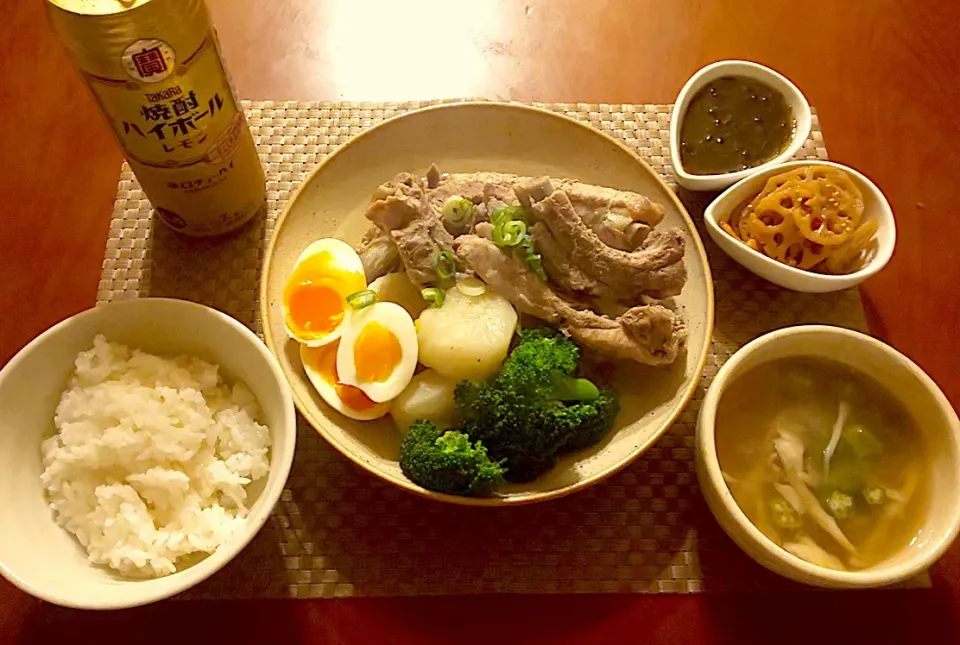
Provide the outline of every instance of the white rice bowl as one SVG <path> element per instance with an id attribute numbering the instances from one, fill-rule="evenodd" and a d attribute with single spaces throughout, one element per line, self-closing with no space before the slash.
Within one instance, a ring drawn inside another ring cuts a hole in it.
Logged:
<path id="1" fill-rule="evenodd" d="M 270 431 L 256 421 L 261 414 L 255 397 L 243 383 L 225 384 L 216 366 L 193 357 L 162 358 L 107 342 L 103 336 L 96 337 L 93 349 L 79 353 L 72 378 L 57 407 L 55 422 L 58 433 L 42 443 L 43 473 L 41 478 L 57 523 L 75 535 L 86 549 L 91 561 L 134 577 L 166 576 L 215 551 L 246 520 L 247 485 L 267 475 L 269 468 Z"/>

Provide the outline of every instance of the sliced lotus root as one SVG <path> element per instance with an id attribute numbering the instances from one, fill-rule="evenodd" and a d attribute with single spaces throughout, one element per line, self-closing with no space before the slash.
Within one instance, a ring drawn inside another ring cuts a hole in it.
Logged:
<path id="1" fill-rule="evenodd" d="M 842 245 L 832 248 L 824 266 L 828 272 L 836 274 L 846 273 L 856 270 L 858 262 L 870 244 L 879 227 L 877 221 L 868 221 L 859 226 L 848 241 Z"/>
<path id="2" fill-rule="evenodd" d="M 835 173 L 828 177 L 814 171 L 810 180 L 802 184 L 788 184 L 779 191 L 781 204 L 791 209 L 797 226 L 807 240 L 826 246 L 837 246 L 847 241 L 859 225 L 863 215 L 863 202 L 861 193 L 844 174 L 841 178 Z M 842 180 L 845 185 L 841 185 L 836 179 Z"/>
<path id="3" fill-rule="evenodd" d="M 804 239 L 796 227 L 789 212 L 785 213 L 775 209 L 760 211 L 751 211 L 742 219 L 746 220 L 747 237 L 754 239 L 760 244 L 764 252 L 772 258 L 781 262 L 787 263 L 787 252 L 791 246 L 801 243 Z"/>
<path id="4" fill-rule="evenodd" d="M 767 180 L 763 190 L 751 200 L 734 211 L 724 229 L 749 246 L 780 262 L 797 268 L 840 272 L 837 267 L 848 267 L 859 258 L 875 232 L 875 226 L 862 231 L 863 200 L 861 192 L 845 172 L 829 166 L 816 165 L 793 168 Z"/>
<path id="5" fill-rule="evenodd" d="M 755 202 L 774 192 L 789 182 L 794 183 L 808 180 L 809 172 L 815 166 L 804 166 L 802 167 L 796 167 L 768 179 L 763 188 L 754 200 Z"/>
<path id="6" fill-rule="evenodd" d="M 805 270 L 812 269 L 829 257 L 826 247 L 812 242 L 804 238 L 802 241 L 795 243 L 788 248 L 786 252 L 786 263 L 797 268 Z"/>
<path id="7" fill-rule="evenodd" d="M 792 208 L 786 207 L 778 197 L 787 188 L 781 187 L 764 197 L 755 199 L 746 207 L 741 216 L 741 232 L 749 237 L 755 237 L 764 244 L 781 244 L 785 235 L 797 230 L 796 224 L 793 217 Z M 789 198 L 791 205 L 793 198 Z M 774 240 L 775 236 L 780 239 Z"/>

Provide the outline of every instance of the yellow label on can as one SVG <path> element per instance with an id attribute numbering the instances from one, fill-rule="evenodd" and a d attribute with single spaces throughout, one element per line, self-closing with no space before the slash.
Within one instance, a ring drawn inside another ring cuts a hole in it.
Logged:
<path id="1" fill-rule="evenodd" d="M 204 0 L 48 0 L 51 18 L 111 126 L 158 218 L 187 235 L 216 235 L 236 228 L 265 208 L 265 176 L 256 148 L 225 67 Z"/>
<path id="2" fill-rule="evenodd" d="M 129 77 L 126 81 L 96 77 L 85 73 L 89 84 L 130 159 L 146 166 L 169 168 L 181 168 L 200 163 L 222 163 L 230 158 L 236 150 L 237 129 L 242 123 L 212 38 L 206 38 L 199 50 L 178 61 L 178 53 L 161 40 L 141 40 L 134 43 L 123 53 L 122 66 Z"/>

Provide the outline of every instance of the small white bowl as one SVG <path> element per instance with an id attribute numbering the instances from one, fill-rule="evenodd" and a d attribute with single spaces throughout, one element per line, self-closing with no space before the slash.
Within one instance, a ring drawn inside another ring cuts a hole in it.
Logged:
<path id="1" fill-rule="evenodd" d="M 679 184 L 686 189 L 696 191 L 712 191 L 724 189 L 751 174 L 787 161 L 798 152 L 809 135 L 812 117 L 810 106 L 800 90 L 788 79 L 772 69 L 749 61 L 735 60 L 726 60 L 713 63 L 699 70 L 688 80 L 678 95 L 672 112 L 670 128 L 670 148 L 671 160 Z M 727 76 L 741 76 L 758 80 L 781 93 L 791 107 L 796 125 L 793 138 L 781 154 L 769 161 L 755 167 L 729 173 L 705 175 L 691 174 L 684 169 L 680 153 L 680 140 L 682 123 L 690 101 L 703 86 L 716 79 Z"/>
<path id="2" fill-rule="evenodd" d="M 929 568 L 948 548 L 960 531 L 960 420 L 941 390 L 916 364 L 889 346 L 869 336 L 842 328 L 826 326 L 798 326 L 778 330 L 756 339 L 736 352 L 718 372 L 706 394 L 699 416 L 696 435 L 696 461 L 699 484 L 710 509 L 727 534 L 755 561 L 776 573 L 807 584 L 835 588 L 863 588 L 884 586 L 905 580 Z M 872 567 L 858 571 L 838 571 L 814 565 L 788 553 L 765 536 L 753 525 L 737 504 L 722 477 L 715 442 L 715 427 L 718 405 L 729 385 L 748 370 L 762 363 L 793 356 L 817 357 L 838 361 L 870 375 L 901 401 L 924 435 L 931 464 L 931 491 L 928 509 L 917 538 L 897 555 Z"/>
<path id="3" fill-rule="evenodd" d="M 60 322 L 31 342 L 0 371 L 0 528 L 0 574 L 27 593 L 55 604 L 84 609 L 116 609 L 146 604 L 184 591 L 213 574 L 240 552 L 261 528 L 281 494 L 292 463 L 296 432 L 294 402 L 277 363 L 265 346 L 251 331 L 229 316 L 196 303 L 167 299 L 126 300 L 97 307 Z M 108 340 L 156 353 L 193 355 L 219 365 L 227 379 L 243 381 L 256 396 L 272 438 L 269 476 L 251 486 L 251 511 L 242 527 L 212 554 L 192 566 L 162 578 L 139 580 L 125 577 L 88 561 L 86 552 L 73 535 L 56 524 L 41 483 L 41 442 L 54 433 L 54 413 L 79 353 L 91 347 L 96 334 L 104 334 Z"/>
<path id="4" fill-rule="evenodd" d="M 784 163 L 753 174 L 726 190 L 707 207 L 704 214 L 705 225 L 710 236 L 731 258 L 757 275 L 784 288 L 806 293 L 825 293 L 853 287 L 877 273 L 887 265 L 894 251 L 896 239 L 896 226 L 894 216 L 888 201 L 876 185 L 860 172 L 838 163 L 815 160 L 803 160 Z M 863 266 L 852 273 L 840 275 L 823 274 L 791 267 L 770 258 L 729 235 L 718 224 L 727 220 L 734 210 L 759 193 L 769 178 L 794 167 L 810 165 L 830 166 L 845 171 L 862 191 L 864 200 L 863 222 L 874 220 L 878 221 L 878 229 Z"/>

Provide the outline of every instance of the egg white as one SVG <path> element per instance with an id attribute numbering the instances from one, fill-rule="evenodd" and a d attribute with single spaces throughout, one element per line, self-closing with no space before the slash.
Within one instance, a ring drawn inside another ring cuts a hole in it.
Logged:
<path id="1" fill-rule="evenodd" d="M 366 280 L 362 261 L 354 249 L 347 243 L 335 238 L 325 238 L 316 241 L 307 246 L 299 255 L 294 267 L 294 271 L 305 259 L 323 252 L 329 252 L 335 259 L 338 270 L 349 273 L 358 274 L 362 280 L 363 286 L 356 290 L 361 290 L 366 287 Z M 286 303 L 282 302 L 284 325 L 287 334 L 296 341 L 309 347 L 319 347 L 338 340 L 349 323 L 353 310 L 345 306 L 343 319 L 339 325 L 329 333 L 319 338 L 312 335 L 307 335 L 290 327 Z"/>
<path id="2" fill-rule="evenodd" d="M 326 403 L 340 413 L 355 420 L 366 421 L 377 419 L 383 417 L 390 411 L 391 405 L 387 403 L 379 403 L 365 410 L 356 410 L 346 405 L 338 395 L 334 384 L 325 379 L 323 375 L 314 368 L 306 356 L 307 346 L 301 344 L 300 349 L 301 360 L 305 372 L 311 384 L 317 391 Z M 330 348 L 331 353 L 336 349 Z"/>
<path id="3" fill-rule="evenodd" d="M 387 402 L 399 395 L 412 379 L 418 362 L 418 340 L 413 320 L 408 312 L 398 304 L 387 302 L 379 302 L 354 313 L 343 332 L 337 354 L 337 371 L 341 382 L 359 387 L 374 402 Z M 373 322 L 378 323 L 394 334 L 400 344 L 401 356 L 400 362 L 385 382 L 363 382 L 358 379 L 354 358 L 356 341 L 366 325 Z"/>

